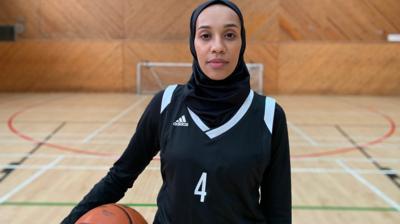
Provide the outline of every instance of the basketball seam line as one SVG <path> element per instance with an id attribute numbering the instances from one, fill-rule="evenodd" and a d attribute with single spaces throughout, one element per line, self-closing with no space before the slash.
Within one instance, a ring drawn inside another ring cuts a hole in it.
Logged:
<path id="1" fill-rule="evenodd" d="M 126 216 L 128 217 L 129 223 L 129 224 L 133 224 L 133 222 L 127 211 L 121 206 L 117 204 L 114 205 L 116 206 L 123 211 Z"/>

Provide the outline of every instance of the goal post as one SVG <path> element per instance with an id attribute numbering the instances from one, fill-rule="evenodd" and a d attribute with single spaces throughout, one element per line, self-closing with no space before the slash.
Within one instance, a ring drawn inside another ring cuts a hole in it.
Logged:
<path id="1" fill-rule="evenodd" d="M 182 84 L 186 83 L 189 79 L 192 73 L 192 63 L 166 62 L 139 62 L 136 67 L 136 90 L 137 94 L 154 94 L 161 90 L 166 88 L 169 84 Z M 264 68 L 263 64 L 259 63 L 248 63 L 246 64 L 250 74 L 250 84 L 252 89 L 258 93 L 263 94 L 263 76 Z"/>

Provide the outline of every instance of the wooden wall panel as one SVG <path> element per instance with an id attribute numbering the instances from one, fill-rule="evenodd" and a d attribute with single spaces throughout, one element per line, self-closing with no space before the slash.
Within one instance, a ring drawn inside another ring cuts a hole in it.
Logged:
<path id="1" fill-rule="evenodd" d="M 191 62 L 192 58 L 187 44 L 172 42 L 135 42 L 131 41 L 124 44 L 124 64 L 125 68 L 124 77 L 125 84 L 124 87 L 126 91 L 131 92 L 136 91 L 136 65 L 140 62 L 144 62 L 148 61 L 155 62 Z"/>
<path id="2" fill-rule="evenodd" d="M 300 44 L 283 44 L 280 46 L 279 63 L 279 92 L 284 93 L 340 94 L 379 94 L 383 95 L 396 94 L 400 94 L 400 44 L 361 44 L 357 43 L 353 44 L 329 44 L 307 43 Z"/>
<path id="3" fill-rule="evenodd" d="M 244 0 L 240 1 L 236 1 L 238 6 L 241 8 L 244 17 L 246 30 L 246 34 L 249 41 L 263 41 L 274 42 L 279 41 L 279 26 L 278 22 L 279 8 L 279 0 L 267 0 L 269 1 L 261 0 Z"/>
<path id="4" fill-rule="evenodd" d="M 141 40 L 158 41 L 162 40 L 166 41 L 177 40 L 186 40 L 189 33 L 189 20 L 191 13 L 191 9 L 202 1 L 184 1 L 176 0 L 154 1 L 149 5 L 149 1 L 132 0 L 128 1 L 128 5 L 126 13 L 126 38 L 133 40 Z"/>
<path id="5" fill-rule="evenodd" d="M 280 35 L 280 41 L 295 40 L 299 40 L 338 41 L 385 41 L 388 33 L 400 33 L 400 1 L 396 0 L 280 0 L 280 11 L 279 15 Z"/>
<path id="6" fill-rule="evenodd" d="M 166 42 L 155 42 L 151 43 L 147 42 L 135 42 L 131 41 L 126 43 L 124 49 L 125 67 L 124 71 L 125 89 L 127 91 L 131 91 L 135 90 L 136 82 L 136 67 L 137 63 L 146 61 L 159 62 L 192 62 L 192 57 L 189 48 L 186 43 Z M 278 46 L 274 44 L 257 43 L 259 44 L 251 44 L 247 47 L 245 59 L 247 63 L 260 63 L 264 64 L 264 91 L 267 93 L 273 93 L 278 91 L 278 88 L 276 80 L 278 79 L 278 69 L 277 65 L 278 55 Z"/>
<path id="7" fill-rule="evenodd" d="M 388 33 L 400 33 L 400 1 L 396 0 L 320 0 L 243 0 L 236 2 L 242 10 L 245 17 L 248 39 L 254 41 L 286 41 L 290 40 L 345 41 L 385 41 Z M 148 4 L 138 0 L 127 1 L 129 6 L 126 15 L 126 22 L 127 38 L 132 39 L 157 41 L 168 40 L 187 40 L 189 18 L 193 8 L 202 1 L 193 1 L 177 2 L 177 0 L 170 0 L 162 1 L 158 7 L 152 7 Z"/>
<path id="8" fill-rule="evenodd" d="M 189 22 L 192 11 L 196 6 L 204 1 L 200 0 L 188 1 L 173 0 L 157 1 L 157 7 L 145 1 L 139 0 L 132 0 L 128 2 L 126 14 L 126 38 L 133 40 L 168 41 L 187 41 L 189 33 Z M 277 13 L 279 0 L 271 0 L 267 1 L 261 0 L 243 0 L 237 1 L 237 5 L 241 8 L 245 17 L 247 33 L 249 40 L 278 41 L 278 30 Z"/>
<path id="9" fill-rule="evenodd" d="M 0 45 L 0 91 L 124 91 L 131 92 L 135 91 L 136 66 L 138 62 L 146 61 L 177 62 L 191 62 L 191 56 L 187 45 L 175 42 L 166 43 L 162 42 L 105 42 L 99 41 L 90 43 L 82 41 L 23 41 L 16 44 L 5 43 Z M 400 94 L 400 44 L 353 44 L 339 43 L 335 44 L 319 43 L 305 43 L 267 44 L 250 44 L 246 52 L 246 62 L 253 63 L 261 63 L 265 64 L 264 79 L 265 93 L 270 94 L 280 93 L 347 94 Z"/>
<path id="10" fill-rule="evenodd" d="M 27 30 L 20 38 L 69 39 L 127 39 L 141 41 L 186 41 L 189 33 L 189 21 L 192 10 L 199 4 L 203 2 L 202 0 L 189 1 L 171 0 L 160 1 L 126 0 L 67 0 L 1 0 L 0 5 L 0 23 L 14 23 L 17 18 L 25 18 Z M 236 2 L 241 8 L 245 17 L 247 32 L 249 40 L 277 41 L 279 36 L 277 17 L 279 0 L 244 0 Z"/>
<path id="11" fill-rule="evenodd" d="M 128 0 L 0 0 L 0 23 L 13 23 L 19 18 L 25 22 L 26 30 L 16 43 L 0 43 L 0 91 L 67 91 L 71 90 L 94 91 L 134 91 L 136 66 L 138 61 L 162 61 L 191 62 L 191 56 L 188 48 L 189 20 L 192 9 L 204 0 L 187 1 L 173 0 L 158 1 Z M 399 44 L 385 44 L 386 33 L 400 33 L 400 0 L 235 0 L 244 13 L 248 43 L 245 61 L 261 63 L 265 65 L 264 84 L 266 93 L 314 93 L 399 94 L 399 54 Z"/>
<path id="12" fill-rule="evenodd" d="M 262 63 L 264 66 L 263 85 L 264 89 L 264 93 L 268 94 L 275 93 L 279 91 L 278 86 L 278 68 L 279 44 L 272 44 L 264 43 L 258 42 L 260 43 L 255 43 L 249 44 L 246 50 L 245 55 L 245 59 L 246 63 Z"/>
<path id="13" fill-rule="evenodd" d="M 34 38 L 40 36 L 40 31 L 39 26 L 40 18 L 38 12 L 40 8 L 40 1 L 36 0 L 0 0 L 0 24 L 15 24 L 17 21 L 25 25 L 25 31 L 18 37 L 23 38 Z"/>
<path id="14" fill-rule="evenodd" d="M 111 1 L 107 0 L 53 0 L 41 0 L 40 17 L 41 15 L 41 27 L 43 34 L 43 38 L 58 38 L 62 39 L 67 38 L 82 38 L 105 39 L 119 39 L 124 38 L 124 9 L 126 5 L 125 0 L 115 0 Z"/>
<path id="15" fill-rule="evenodd" d="M 116 0 L 112 1 L 104 0 L 1 0 L 0 5 L 0 23 L 14 23 L 18 18 L 25 21 L 27 31 L 20 37 L 25 38 L 41 38 L 64 39 L 68 38 L 81 39 L 128 39 L 136 41 L 187 41 L 190 15 L 192 11 L 202 0 L 189 1 L 169 0 L 160 1 L 126 0 Z M 238 0 L 236 2 L 242 10 L 246 20 L 246 26 L 249 41 L 296 41 L 300 40 L 327 41 L 385 41 L 387 33 L 400 33 L 400 1 L 395 0 L 269 0 Z"/>
<path id="16" fill-rule="evenodd" d="M 0 91 L 121 91 L 123 85 L 122 72 L 123 68 L 122 63 L 122 53 L 121 44 L 117 42 L 103 42 L 101 41 L 93 42 L 42 41 L 23 41 L 15 43 L 4 43 L 0 44 L 0 81 L 1 79 Z"/>

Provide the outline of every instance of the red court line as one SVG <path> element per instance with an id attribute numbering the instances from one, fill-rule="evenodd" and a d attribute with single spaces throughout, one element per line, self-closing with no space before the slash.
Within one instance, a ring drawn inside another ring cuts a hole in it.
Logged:
<path id="1" fill-rule="evenodd" d="M 45 142 L 38 140 L 37 140 L 26 134 L 20 131 L 14 126 L 14 122 L 17 117 L 23 113 L 31 109 L 42 105 L 49 102 L 50 101 L 46 101 L 38 103 L 28 106 L 21 110 L 16 112 L 9 117 L 7 124 L 10 131 L 19 137 L 27 141 L 28 141 L 32 142 L 36 144 L 41 144 L 48 147 L 53 148 L 64 151 L 66 151 L 83 154 L 95 155 L 104 156 L 109 156 L 113 154 L 109 153 L 103 153 L 89 150 L 85 150 L 73 148 L 55 144 Z M 59 98 L 55 99 L 51 99 L 54 100 L 58 100 Z"/>
<path id="2" fill-rule="evenodd" d="M 371 109 L 367 109 L 372 112 L 381 116 L 388 122 L 389 128 L 383 135 L 373 140 L 363 144 L 358 145 L 363 148 L 366 147 L 371 146 L 382 142 L 386 139 L 393 135 L 396 129 L 396 124 L 393 119 L 389 116 L 375 109 L 369 108 Z M 325 152 L 313 153 L 301 155 L 292 155 L 293 158 L 318 157 L 332 155 L 346 153 L 358 149 L 355 147 L 343 147 L 345 148 L 340 148 L 333 150 Z"/>
<path id="3" fill-rule="evenodd" d="M 32 142 L 38 144 L 42 144 L 48 147 L 57 149 L 62 151 L 66 151 L 75 153 L 84 154 L 103 156 L 115 156 L 115 154 L 109 153 L 103 153 L 91 150 L 81 149 L 74 148 L 56 144 L 48 143 L 37 140 L 15 128 L 14 123 L 15 119 L 20 115 L 25 112 L 35 107 L 37 107 L 48 102 L 49 101 L 34 104 L 12 114 L 8 120 L 8 126 L 9 130 L 24 140 Z M 375 109 L 368 109 L 368 110 L 383 117 L 387 121 L 389 125 L 389 129 L 381 136 L 373 140 L 366 143 L 359 145 L 362 147 L 366 147 L 380 143 L 391 136 L 392 136 L 396 129 L 396 124 L 393 119 L 389 116 Z M 302 158 L 317 157 L 333 155 L 345 153 L 358 149 L 355 147 L 345 147 L 343 148 L 339 148 L 329 151 L 323 152 L 311 153 L 299 155 L 292 155 L 291 158 Z M 153 160 L 160 160 L 160 157 L 154 157 Z"/>

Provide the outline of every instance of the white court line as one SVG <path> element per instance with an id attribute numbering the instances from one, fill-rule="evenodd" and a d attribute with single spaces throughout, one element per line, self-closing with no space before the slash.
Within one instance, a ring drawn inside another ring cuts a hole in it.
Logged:
<path id="1" fill-rule="evenodd" d="M 323 135 L 314 135 L 314 137 L 321 138 L 322 138 L 326 141 L 341 142 L 343 142 L 343 137 L 339 137 Z M 371 137 L 376 137 L 376 135 L 370 136 L 372 135 L 353 135 L 351 136 L 358 139 L 356 140 L 363 141 L 370 141 L 372 140 Z M 400 137 L 396 137 L 394 136 L 392 137 L 391 137 L 387 140 L 396 141 L 400 141 Z M 382 133 L 378 133 L 376 134 L 380 134 Z"/>
<path id="2" fill-rule="evenodd" d="M 293 124 L 291 122 L 287 121 L 288 126 L 293 129 L 296 133 L 303 137 L 304 139 L 312 145 L 314 146 L 318 146 L 319 144 L 303 131 L 299 128 Z"/>
<path id="3" fill-rule="evenodd" d="M 316 173 L 320 174 L 337 173 L 343 174 L 348 172 L 342 169 L 322 168 L 291 168 L 292 173 Z M 58 165 L 50 168 L 52 170 L 109 170 L 112 165 L 106 166 L 93 166 L 71 165 Z M 376 175 L 399 174 L 400 172 L 396 170 L 387 170 L 383 171 L 374 169 L 353 169 L 354 172 L 362 174 Z M 20 165 L 0 164 L 0 168 L 5 169 L 3 168 L 10 169 L 31 170 L 42 169 L 48 165 Z M 160 166 L 149 166 L 144 169 L 149 170 L 160 170 Z"/>
<path id="4" fill-rule="evenodd" d="M 350 162 L 367 163 L 376 162 L 395 163 L 400 163 L 400 159 L 394 159 L 390 157 L 376 157 L 372 158 L 358 157 L 338 157 L 334 158 L 291 158 L 292 161 L 305 162 L 335 162 L 338 160 L 346 161 Z"/>
<path id="5" fill-rule="evenodd" d="M 97 139 L 85 144 L 102 145 L 127 145 L 131 138 L 131 136 L 123 139 L 119 139 L 105 138 Z M 341 144 L 320 144 L 317 146 L 310 146 L 310 144 L 304 143 L 297 144 L 295 143 L 290 143 L 291 148 L 298 147 L 313 147 L 313 149 L 318 148 L 329 148 L 353 147 L 355 146 L 349 143 Z M 83 143 L 81 138 L 79 139 L 68 139 L 54 138 L 49 141 L 49 143 L 58 144 L 66 144 L 70 146 L 81 146 L 86 143 Z M 37 143 L 29 142 L 23 142 L 20 140 L 4 140 L 0 139 L 0 146 L 21 146 L 34 145 Z M 382 148 L 382 147 L 389 150 L 393 150 L 400 149 L 400 145 L 390 144 L 380 144 L 379 147 Z M 295 149 L 297 151 L 301 149 Z"/>
<path id="6" fill-rule="evenodd" d="M 17 193 L 25 187 L 27 186 L 43 174 L 47 171 L 51 169 L 64 159 L 64 157 L 62 156 L 60 156 L 57 158 L 52 162 L 44 166 L 42 166 L 40 170 L 35 173 L 23 182 L 14 188 L 9 192 L 4 195 L 0 198 L 0 204 L 4 203 L 6 201 L 15 194 Z"/>
<path id="7" fill-rule="evenodd" d="M 111 163 L 109 166 L 90 166 L 72 165 L 68 165 L 54 166 L 48 169 L 49 170 L 68 170 L 66 171 L 82 170 L 86 171 L 93 170 L 108 170 L 112 167 Z M 0 168 L 16 169 L 23 170 L 33 170 L 42 169 L 48 165 L 18 165 L 0 164 Z M 148 170 L 160 170 L 160 166 L 149 166 L 144 169 Z"/>
<path id="8" fill-rule="evenodd" d="M 322 168 L 292 168 L 292 173 L 320 173 L 324 174 L 331 173 L 348 173 L 348 172 L 342 169 Z M 386 170 L 366 169 L 353 169 L 354 172 L 362 174 L 377 174 L 381 175 L 394 174 L 399 174 L 400 172 L 396 170 L 390 169 L 392 170 Z"/>
<path id="9" fill-rule="evenodd" d="M 113 118 L 108 122 L 104 125 L 94 131 L 90 134 L 81 142 L 86 143 L 87 143 L 92 140 L 95 136 L 112 125 L 119 119 L 124 116 L 129 112 L 136 107 L 146 99 L 148 98 L 141 98 L 132 105 Z"/>
<path id="10" fill-rule="evenodd" d="M 98 155 L 72 154 L 61 154 L 39 153 L 31 154 L 27 153 L 3 152 L 0 152 L 0 158 L 15 158 L 26 157 L 31 158 L 29 157 L 38 158 L 55 158 L 59 156 L 63 156 L 65 158 L 88 159 L 99 159 L 106 160 L 119 158 L 120 156 L 117 152 L 115 156 L 106 156 L 108 157 Z M 291 158 L 291 161 L 298 162 L 336 162 L 338 160 L 349 162 L 366 163 L 376 162 L 395 163 L 400 163 L 400 159 L 394 159 L 391 157 L 375 157 L 370 159 L 363 157 L 347 157 L 325 158 L 320 158 Z"/>
<path id="11" fill-rule="evenodd" d="M 343 161 L 339 160 L 337 160 L 337 163 L 345 170 L 368 188 L 373 192 L 384 200 L 390 206 L 398 211 L 400 211 L 400 205 L 389 197 L 385 195 L 385 194 L 372 184 L 370 183 L 360 175 L 354 170 L 347 166 Z"/>
<path id="12" fill-rule="evenodd" d="M 105 138 L 93 140 L 92 142 L 86 144 L 91 144 L 91 143 L 95 144 L 104 145 L 111 145 L 109 144 L 116 145 L 125 144 L 126 146 L 131 138 L 132 137 L 126 137 L 126 138 L 122 140 Z M 78 140 L 64 139 L 55 138 L 51 140 L 53 141 L 48 141 L 48 142 L 61 144 L 76 145 L 83 145 L 82 140 L 80 139 Z M 21 142 L 21 140 L 4 140 L 0 139 L 0 146 L 11 145 L 34 145 L 37 143 L 27 142 Z"/>
<path id="13" fill-rule="evenodd" d="M 55 158 L 61 156 L 63 156 L 65 158 L 87 159 L 93 158 L 91 159 L 103 159 L 107 160 L 111 159 L 115 159 L 119 157 L 118 155 L 112 156 L 89 155 L 82 154 L 76 155 L 72 154 L 58 154 L 38 153 L 33 154 L 27 153 L 11 153 L 3 152 L 5 153 L 0 153 L 0 158 L 18 158 L 22 157 L 35 158 Z"/>
<path id="14" fill-rule="evenodd" d="M 74 138 L 80 138 L 87 132 L 76 132 L 72 133 L 68 132 L 63 132 L 56 136 L 61 136 L 65 138 L 69 138 L 67 137 Z M 37 137 L 47 136 L 49 134 L 45 132 L 29 132 L 30 136 Z M 117 134 L 119 133 L 111 133 L 106 136 L 113 137 L 124 137 L 127 135 L 123 133 Z M 13 136 L 15 135 L 11 132 L 6 132 L 8 133 L 0 133 L 0 137 L 5 137 L 7 138 Z M 101 123 L 103 123 L 102 121 Z"/>
<path id="15" fill-rule="evenodd" d="M 343 142 L 336 144 L 337 143 L 322 144 L 318 144 L 318 146 L 314 145 L 315 146 L 319 148 L 324 148 L 341 147 L 353 147 L 355 146 L 349 143 L 344 143 Z M 310 144 L 304 143 L 298 143 L 291 141 L 290 144 L 291 147 L 310 147 Z"/>
<path id="16" fill-rule="evenodd" d="M 322 135 L 313 135 L 314 138 L 318 138 L 323 139 L 324 142 L 335 143 L 342 143 L 347 141 L 342 138 L 344 137 L 338 137 Z M 57 135 L 59 137 L 68 138 L 68 137 L 81 139 L 82 137 L 85 133 L 73 132 L 63 132 Z M 371 136 L 369 137 L 365 135 L 362 135 L 358 136 L 352 135 L 353 138 L 357 138 L 358 141 L 372 141 L 371 137 L 377 137 L 375 136 Z M 35 137 L 44 137 L 48 135 L 48 133 L 46 132 L 29 132 L 30 136 Z M 400 143 L 400 137 L 391 136 L 388 140 L 387 138 L 388 144 Z M 15 135 L 14 134 L 8 131 L 9 132 L 0 132 L 0 137 L 3 137 L 7 138 L 12 137 Z M 114 133 L 108 133 L 107 136 L 110 137 L 126 137 L 126 134 L 120 133 L 122 134 Z M 297 139 L 296 136 L 292 136 L 291 141 L 291 143 L 297 141 L 295 140 L 299 140 L 299 143 L 301 138 Z M 133 123 L 138 123 L 136 122 L 130 122 Z M 122 123 L 120 124 L 124 124 L 126 123 Z M 321 144 L 320 142 L 317 144 Z"/>
<path id="17" fill-rule="evenodd" d="M 311 149 L 315 149 L 338 148 L 352 148 L 355 146 L 349 143 L 339 144 L 321 144 L 317 146 L 310 146 L 310 145 L 306 143 L 302 144 L 290 143 L 291 148 L 295 148 L 296 147 L 297 149 L 293 149 L 297 151 L 297 152 L 301 150 L 302 149 L 297 148 L 298 147 L 303 147 L 303 148 L 307 147 Z M 381 143 L 383 144 L 368 146 L 369 149 L 378 150 L 400 150 L 400 143 L 399 145 L 387 143 Z"/>

